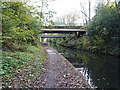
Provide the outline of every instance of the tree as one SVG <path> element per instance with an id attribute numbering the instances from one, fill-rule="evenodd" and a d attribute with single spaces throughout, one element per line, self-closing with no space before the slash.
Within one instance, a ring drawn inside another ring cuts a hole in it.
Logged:
<path id="1" fill-rule="evenodd" d="M 75 26 L 76 24 L 77 19 L 80 18 L 77 16 L 79 15 L 73 12 L 69 12 L 69 13 L 64 15 L 60 17 L 57 17 L 56 22 L 56 24 L 61 24 L 71 26 Z"/>
<path id="2" fill-rule="evenodd" d="M 85 2 L 81 1 L 80 4 L 80 15 L 82 16 L 83 22 L 84 23 L 88 24 L 89 21 L 90 23 L 91 17 L 91 7 L 92 9 L 91 4 L 92 4 L 91 0 L 86 0 L 88 1 L 83 1 Z"/>
<path id="3" fill-rule="evenodd" d="M 89 21 L 90 23 L 91 15 L 91 1 L 89 0 Z"/>
<path id="4" fill-rule="evenodd" d="M 83 23 L 86 23 L 87 25 L 88 20 L 88 16 L 86 10 L 85 6 L 86 8 L 86 4 L 84 4 L 80 2 L 80 8 L 81 6 L 80 11 L 81 16 L 82 14 Z"/>
<path id="5" fill-rule="evenodd" d="M 39 33 L 38 28 L 40 28 L 42 24 L 38 17 L 33 17 L 31 13 L 30 12 L 29 6 L 26 6 L 28 5 L 21 3 L 23 2 L 2 2 L 2 32 L 3 42 L 4 40 L 3 45 L 5 47 L 13 47 L 12 45 L 15 43 L 23 44 L 23 43 L 36 45 L 37 42 L 39 38 Z"/>
<path id="6" fill-rule="evenodd" d="M 54 25 L 53 17 L 55 13 L 56 14 L 57 13 L 53 11 L 49 11 L 44 14 L 44 18 L 43 21 L 45 26 L 48 25 Z"/>
<path id="7" fill-rule="evenodd" d="M 120 44 L 119 45 L 120 39 L 120 32 L 119 23 L 116 12 L 115 3 L 113 2 L 109 2 L 109 4 L 98 6 L 96 10 L 96 15 L 95 15 L 90 23 L 87 28 L 88 30 L 88 34 L 91 42 L 93 46 L 97 46 L 97 48 L 103 49 L 105 52 L 105 50 L 110 51 L 107 53 L 113 53 L 118 55 L 120 53 L 119 50 L 120 52 L 119 48 Z"/>

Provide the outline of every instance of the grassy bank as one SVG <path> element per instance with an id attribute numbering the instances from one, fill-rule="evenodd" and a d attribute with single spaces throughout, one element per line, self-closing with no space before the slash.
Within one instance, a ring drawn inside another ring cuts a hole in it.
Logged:
<path id="1" fill-rule="evenodd" d="M 30 83 L 34 83 L 37 78 L 38 78 L 40 73 L 41 73 L 44 62 L 44 60 L 46 57 L 46 56 L 44 52 L 43 47 L 41 45 L 35 46 L 25 45 L 21 47 L 18 47 L 22 50 L 20 51 L 16 51 L 12 52 L 10 51 L 3 51 L 1 52 L 2 56 L 1 59 L 2 63 L 0 65 L 0 70 L 1 68 L 0 75 L 2 75 L 1 79 L 2 79 L 3 84 L 3 88 L 9 87 L 10 88 L 19 88 L 24 87 L 22 88 L 29 87 L 30 87 Z"/>
<path id="2" fill-rule="evenodd" d="M 80 50 L 91 51 L 91 52 L 104 54 L 116 56 L 120 56 L 120 52 L 119 45 L 115 44 L 111 42 L 108 44 L 104 44 L 100 45 L 102 44 L 97 45 L 93 45 L 91 42 L 91 40 L 87 37 L 89 36 L 85 36 L 83 37 L 79 40 L 72 44 L 68 44 L 64 42 L 67 42 L 71 39 L 67 38 L 65 39 L 67 40 L 60 40 L 62 39 L 54 40 L 49 41 L 55 43 L 56 43 L 56 44 L 70 48 L 72 48 Z"/>
<path id="3" fill-rule="evenodd" d="M 74 46 L 75 48 L 80 49 L 81 49 L 93 52 L 97 53 L 101 53 L 110 55 L 119 56 L 120 54 L 118 45 L 116 43 L 116 47 L 115 44 L 111 42 L 108 44 L 109 43 L 105 44 L 107 43 L 101 44 L 92 44 L 90 39 L 86 36 L 84 37 L 80 40 L 75 43 Z"/>

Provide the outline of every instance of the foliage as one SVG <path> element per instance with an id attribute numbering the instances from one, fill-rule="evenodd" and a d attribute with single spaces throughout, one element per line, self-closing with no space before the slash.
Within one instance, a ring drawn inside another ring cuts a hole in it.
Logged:
<path id="1" fill-rule="evenodd" d="M 120 54 L 120 8 L 119 10 L 120 6 L 120 1 L 118 5 L 117 6 L 114 2 L 110 2 L 108 3 L 106 4 L 108 5 L 102 4 L 103 5 L 98 5 L 98 7 L 96 7 L 96 14 L 89 23 L 85 26 L 84 25 L 84 29 L 87 29 L 87 33 L 89 34 L 85 35 L 87 36 L 81 37 L 81 39 L 76 42 L 73 47 L 76 48 L 84 49 L 93 51 L 94 52 L 103 53 L 119 56 Z M 63 43 L 67 41 L 65 40 L 70 41 L 70 37 L 69 40 L 68 39 L 62 40 L 60 40 L 60 42 L 62 41 Z M 67 44 L 66 42 L 65 44 Z"/>
<path id="2" fill-rule="evenodd" d="M 27 48 L 27 52 L 20 52 L 18 51 L 14 52 L 10 52 L 2 51 L 2 55 L 1 59 L 2 63 L 0 65 L 0 75 L 2 75 L 3 83 L 4 83 L 3 87 L 8 87 L 9 85 L 9 83 L 13 83 L 15 80 L 19 80 L 15 77 L 17 76 L 18 77 L 19 75 L 18 70 L 22 71 L 21 69 L 25 70 L 27 71 L 22 73 L 25 73 L 23 74 L 28 73 L 27 75 L 29 76 L 30 72 L 36 73 L 40 73 L 41 71 L 42 64 L 45 62 L 43 61 L 45 58 L 46 57 L 41 46 L 39 46 L 39 48 L 34 46 L 30 46 Z M 21 80 L 18 81 L 21 82 L 25 77 L 28 81 L 29 78 L 26 78 L 27 76 L 23 77 L 22 76 Z M 32 71 L 31 69 L 30 71 L 30 67 L 34 68 Z M 36 64 L 36 60 L 38 60 L 37 62 L 37 66 L 36 66 L 35 62 Z M 28 68 L 29 70 L 27 70 Z M 23 84 L 25 84 L 24 82 Z M 34 67 L 35 66 L 37 67 Z"/>
<path id="3" fill-rule="evenodd" d="M 30 52 L 34 53 L 34 50 L 36 52 L 37 51 L 38 53 L 39 49 L 39 48 L 33 46 L 29 46 L 27 49 L 28 52 Z"/>
<path id="4" fill-rule="evenodd" d="M 0 66 L 0 75 L 2 75 L 2 77 L 0 79 L 2 78 L 3 87 L 5 87 L 5 88 L 16 84 L 16 81 L 21 84 L 19 85 L 26 84 L 22 81 L 28 80 L 30 78 L 31 72 L 32 74 L 35 72 L 40 73 L 41 71 L 42 64 L 44 64 L 44 60 L 46 57 L 43 49 L 42 46 L 38 45 L 39 40 L 39 36 L 40 32 L 39 30 L 41 27 L 42 23 L 37 11 L 31 10 L 35 8 L 33 8 L 21 2 L 0 2 L 1 4 L 2 13 L 0 13 L 0 17 L 2 16 L 2 20 L 1 17 L 0 19 L 2 22 L 2 34 L 0 37 L 0 42 L 2 42 L 2 49 L 3 47 L 1 54 L 2 57 L 0 57 L 1 61 Z M 35 11 L 33 12 L 31 14 L 31 11 Z"/>
<path id="5" fill-rule="evenodd" d="M 2 33 L 4 42 L 3 44 L 7 45 L 8 43 L 12 43 L 16 42 L 21 43 L 29 43 L 35 45 L 38 40 L 39 36 L 39 30 L 37 29 L 41 28 L 42 23 L 40 22 L 38 17 L 33 17 L 28 6 L 20 2 L 2 2 Z"/>
<path id="6" fill-rule="evenodd" d="M 103 49 L 101 50 L 110 54 L 114 54 L 116 55 L 120 54 L 119 50 L 120 34 L 119 18 L 117 17 L 120 17 L 120 14 L 118 14 L 118 11 L 116 11 L 115 3 L 108 3 L 110 4 L 100 6 L 96 8 L 96 14 L 93 18 L 91 22 L 89 24 L 87 28 L 88 32 L 89 40 L 92 45 L 92 46 L 96 46 L 97 49 Z"/>
<path id="7" fill-rule="evenodd" d="M 2 75 L 15 72 L 15 70 L 20 68 L 20 64 L 21 65 L 27 62 L 32 59 L 34 58 L 32 57 L 33 55 L 29 53 L 23 52 L 18 52 L 14 53 L 2 51 L 4 52 L 2 54 L 4 55 L 1 57 L 2 63 L 1 62 L 2 66 L 3 71 L 2 69 L 1 74 L 4 74 Z"/>

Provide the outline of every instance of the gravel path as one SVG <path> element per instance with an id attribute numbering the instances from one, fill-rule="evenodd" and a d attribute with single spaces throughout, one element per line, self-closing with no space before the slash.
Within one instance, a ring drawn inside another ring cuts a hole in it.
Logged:
<path id="1" fill-rule="evenodd" d="M 43 78 L 41 79 L 43 79 L 42 86 L 44 88 L 90 88 L 89 84 L 87 82 L 79 71 L 76 71 L 74 66 L 60 54 L 54 49 L 45 45 L 45 50 L 48 56 L 48 57 L 45 62 L 46 63 L 44 68 L 43 71 L 43 76 L 42 74 Z"/>

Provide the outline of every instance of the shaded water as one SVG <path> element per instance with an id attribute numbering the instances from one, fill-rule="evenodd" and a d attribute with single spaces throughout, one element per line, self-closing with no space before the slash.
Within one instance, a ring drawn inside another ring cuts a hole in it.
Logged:
<path id="1" fill-rule="evenodd" d="M 120 88 L 120 80 L 119 82 L 120 76 L 119 78 L 120 74 L 119 71 L 118 73 L 120 66 L 120 61 L 118 57 L 112 56 L 101 54 L 97 54 L 85 51 L 84 51 L 73 49 L 68 48 L 64 47 L 51 43 L 50 42 L 50 46 L 54 48 L 60 53 L 73 64 L 76 68 L 78 70 L 84 75 L 86 80 L 88 81 L 91 86 L 91 87 L 104 88 Z"/>

